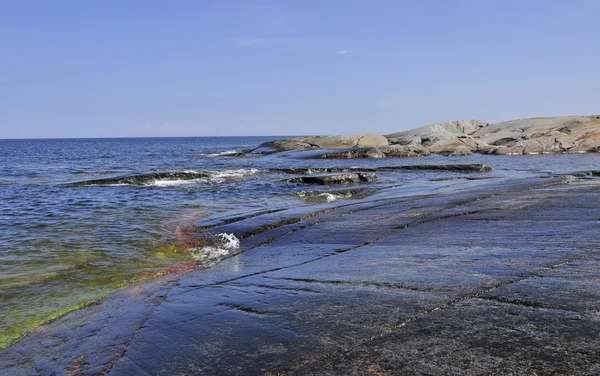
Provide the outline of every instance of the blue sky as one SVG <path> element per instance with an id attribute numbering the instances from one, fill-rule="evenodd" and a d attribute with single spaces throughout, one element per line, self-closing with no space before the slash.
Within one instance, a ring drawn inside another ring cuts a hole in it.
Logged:
<path id="1" fill-rule="evenodd" d="M 368 132 L 389 133 L 446 120 L 478 118 L 494 122 L 525 117 L 600 113 L 600 30 L 598 26 L 600 0 L 515 0 L 311 1 L 247 1 L 21 0 L 0 0 L 0 138 L 69 137 L 204 136 L 322 134 Z"/>

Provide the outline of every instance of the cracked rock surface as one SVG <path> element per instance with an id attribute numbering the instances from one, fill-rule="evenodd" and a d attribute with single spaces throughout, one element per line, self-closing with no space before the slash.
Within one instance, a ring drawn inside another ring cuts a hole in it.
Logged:
<path id="1" fill-rule="evenodd" d="M 354 135 L 332 136 L 313 136 L 301 137 L 284 140 L 279 140 L 266 143 L 262 147 L 270 147 L 280 151 L 311 149 L 328 149 L 351 148 L 374 147 L 388 145 L 388 141 L 384 136 L 377 134 L 358 134 Z"/>
<path id="2" fill-rule="evenodd" d="M 315 158 L 340 159 L 407 157 L 420 157 L 436 154 L 462 156 L 473 153 L 505 155 L 600 152 L 600 115 L 590 116 L 570 116 L 520 119 L 494 124 L 481 120 L 461 120 L 439 123 L 383 136 L 375 134 L 342 136 L 322 136 L 304 137 L 275 141 L 262 145 L 255 153 L 310 149 L 348 149 L 341 151 L 325 152 Z"/>
<path id="3" fill-rule="evenodd" d="M 288 222 L 241 242 L 246 251 L 209 269 L 191 271 L 185 276 L 144 287 L 136 296 L 130 288 L 92 309 L 82 309 L 55 322 L 1 353 L 0 373 L 4 375 L 50 374 L 169 375 L 201 374 L 212 375 L 379 375 L 600 374 L 600 281 L 597 276 L 600 265 L 600 185 L 578 181 L 563 185 L 558 178 L 500 182 L 481 188 L 452 194 L 378 200 L 351 204 Z M 250 228 L 261 215 L 227 224 L 230 231 Z"/>
<path id="4" fill-rule="evenodd" d="M 430 153 L 461 155 L 466 153 L 465 149 L 474 152 L 503 155 L 512 154 L 575 153 L 582 152 L 597 152 L 600 148 L 600 116 L 572 116 L 522 119 L 493 124 L 478 120 L 465 120 L 441 123 L 392 134 L 386 136 L 392 145 L 410 145 L 414 147 L 422 147 Z"/>

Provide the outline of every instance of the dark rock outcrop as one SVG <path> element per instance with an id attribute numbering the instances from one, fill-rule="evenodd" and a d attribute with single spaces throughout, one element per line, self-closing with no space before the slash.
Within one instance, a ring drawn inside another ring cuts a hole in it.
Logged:
<path id="1" fill-rule="evenodd" d="M 426 156 L 430 154 L 426 148 L 419 145 L 389 145 L 380 147 L 372 148 L 354 149 L 343 151 L 324 154 L 317 157 L 317 158 L 328 159 L 343 159 L 366 158 L 382 158 L 405 157 L 419 157 Z"/>
<path id="2" fill-rule="evenodd" d="M 346 151 L 324 154 L 318 157 L 322 159 L 344 159 L 365 158 L 369 158 L 373 159 L 378 158 L 384 158 L 387 156 L 378 148 L 371 148 L 367 149 L 355 149 Z"/>
<path id="3" fill-rule="evenodd" d="M 431 170 L 450 171 L 463 172 L 468 171 L 481 172 L 485 172 L 492 171 L 493 167 L 487 164 L 447 164 L 443 165 L 411 165 L 399 166 L 381 167 L 380 170 Z"/>
<path id="4" fill-rule="evenodd" d="M 296 183 L 317 184 L 321 185 L 353 183 L 368 182 L 372 182 L 377 180 L 377 175 L 373 172 L 357 172 L 355 173 L 344 173 L 321 175 L 304 176 L 283 180 L 286 182 Z"/>
<path id="5" fill-rule="evenodd" d="M 298 174 L 309 175 L 317 173 L 328 173 L 351 172 L 361 172 L 370 171 L 374 173 L 375 169 L 365 168 L 320 168 L 319 167 L 315 168 L 300 168 L 278 169 L 271 169 L 270 171 L 283 173 L 290 174 Z"/>
<path id="6" fill-rule="evenodd" d="M 188 180 L 205 179 L 210 177 L 209 174 L 197 172 L 159 172 L 157 173 L 141 174 L 91 180 L 62 184 L 62 187 L 100 186 L 115 185 L 142 185 L 140 186 L 151 184 L 157 181 L 174 180 Z"/>

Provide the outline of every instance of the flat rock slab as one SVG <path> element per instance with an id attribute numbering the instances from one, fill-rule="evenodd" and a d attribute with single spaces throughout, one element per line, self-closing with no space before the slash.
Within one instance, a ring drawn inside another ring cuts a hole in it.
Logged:
<path id="1" fill-rule="evenodd" d="M 100 315 L 104 320 L 87 331 L 82 323 L 86 310 L 79 311 L 79 321 L 65 317 L 44 328 L 45 335 L 34 334 L 1 353 L 0 373 L 6 375 L 63 373 L 125 375 L 199 374 L 214 375 L 294 374 L 309 375 L 379 375 L 598 374 L 600 370 L 600 332 L 597 271 L 600 266 L 600 206 L 600 186 L 591 184 L 559 184 L 555 181 L 497 182 L 486 188 L 452 194 L 367 201 L 345 206 L 300 219 L 268 230 L 270 235 L 257 242 L 263 233 L 243 239 L 241 246 L 248 250 L 209 269 L 193 271 L 172 283 L 149 308 L 116 316 Z M 268 223 L 258 216 L 223 226 L 246 228 L 253 223 Z M 69 332 L 64 343 L 42 341 L 60 330 Z M 124 326 L 110 337 L 94 335 L 119 325 Z M 22 354 L 39 354 L 35 356 L 35 366 Z M 111 299 L 97 308 L 110 309 Z M 279 213 L 264 214 L 274 220 Z"/>
<path id="2" fill-rule="evenodd" d="M 318 359 L 284 374 L 311 375 L 531 375 L 537 374 L 594 375 L 600 372 L 598 337 L 600 333 L 600 323 L 597 315 L 561 310 L 550 310 L 476 299 L 467 300 L 420 317 L 404 326 L 358 346 L 349 351 L 337 353 L 324 359 Z"/>
<path id="3" fill-rule="evenodd" d="M 360 147 L 371 147 L 384 146 L 388 145 L 388 141 L 386 137 L 378 134 L 356 134 L 354 135 L 326 136 L 313 136 L 301 137 L 284 140 L 278 140 L 269 142 L 262 145 L 258 148 L 272 148 L 279 151 L 283 151 L 309 149 L 330 149 Z"/>
<path id="4" fill-rule="evenodd" d="M 599 321 L 595 312 L 597 297 L 591 277 L 600 240 L 592 238 L 599 227 L 600 210 L 592 203 L 600 197 L 600 190 L 594 187 L 558 186 L 476 199 L 428 212 L 406 201 L 360 210 L 287 235 L 268 245 L 268 250 L 284 249 L 302 237 L 313 240 L 305 248 L 312 256 L 299 263 L 229 281 L 195 288 L 174 289 L 135 338 L 124 357 L 115 364 L 112 374 L 124 375 L 144 370 L 151 374 L 197 372 L 208 374 L 310 374 L 319 375 L 408 374 L 589 373 L 598 372 L 600 359 Z M 552 209 L 542 210 L 550 198 L 560 197 L 560 206 L 578 207 L 577 212 L 556 211 L 557 217 L 527 219 Z M 565 289 L 584 288 L 569 301 L 569 293 L 554 294 Z M 260 260 L 261 246 L 242 256 Z M 344 234 L 364 234 L 354 241 L 343 242 Z M 541 196 L 527 207 L 520 204 L 531 196 Z M 521 291 L 522 300 L 531 304 L 514 299 L 515 289 Z M 587 242 L 573 244 L 573 238 L 588 238 Z M 583 270 L 578 274 L 567 266 L 572 264 Z M 320 255 L 312 253 L 321 248 L 329 251 Z M 543 282 L 553 273 L 557 273 L 551 282 Z M 187 275 L 185 281 L 202 276 Z"/>

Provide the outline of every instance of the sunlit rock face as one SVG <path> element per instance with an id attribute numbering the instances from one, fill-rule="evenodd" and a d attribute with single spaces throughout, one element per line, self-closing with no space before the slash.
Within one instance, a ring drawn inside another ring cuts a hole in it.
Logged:
<path id="1" fill-rule="evenodd" d="M 503 123 L 491 124 L 481 120 L 464 120 L 441 123 L 392 134 L 386 136 L 392 145 L 414 145 L 421 146 L 431 153 L 458 155 L 468 154 L 465 148 L 472 152 L 503 155 L 526 154 L 597 152 L 600 148 L 600 116 L 577 116 L 519 119 Z"/>
<path id="2" fill-rule="evenodd" d="M 279 151 L 310 149 L 330 149 L 372 147 L 383 146 L 388 145 L 388 141 L 386 137 L 378 134 L 358 134 L 354 135 L 332 136 L 317 136 L 301 137 L 284 140 L 272 141 L 262 146 L 269 146 Z"/>
<path id="3" fill-rule="evenodd" d="M 571 153 L 596 152 L 600 150 L 600 115 L 591 116 L 575 116 L 521 119 L 495 124 L 482 120 L 458 120 L 434 124 L 384 136 L 377 134 L 363 134 L 339 136 L 312 136 L 273 141 L 262 145 L 251 153 L 257 154 L 272 153 L 284 151 L 323 149 L 323 153 L 316 158 L 340 159 L 367 158 L 420 157 L 435 154 L 458 156 L 467 156 L 473 153 L 507 155 L 524 154 Z M 345 149 L 347 150 L 327 152 L 328 149 Z"/>

